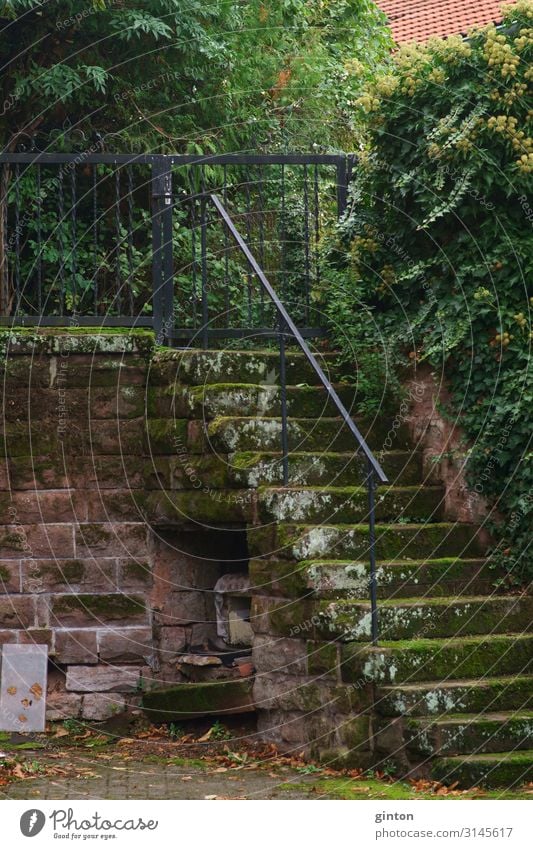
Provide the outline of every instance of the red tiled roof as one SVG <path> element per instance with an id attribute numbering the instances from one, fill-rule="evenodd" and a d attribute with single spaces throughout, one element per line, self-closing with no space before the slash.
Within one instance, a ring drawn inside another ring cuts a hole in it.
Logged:
<path id="1" fill-rule="evenodd" d="M 387 16 L 395 41 L 400 44 L 411 41 L 423 42 L 433 36 L 444 37 L 455 34 L 465 34 L 471 27 L 501 21 L 501 7 L 503 0 L 376 0 L 377 4 Z"/>

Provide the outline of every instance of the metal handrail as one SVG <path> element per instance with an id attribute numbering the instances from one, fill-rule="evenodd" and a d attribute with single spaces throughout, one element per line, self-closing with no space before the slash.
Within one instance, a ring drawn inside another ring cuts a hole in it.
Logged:
<path id="1" fill-rule="evenodd" d="M 388 479 L 344 405 L 296 326 L 280 299 L 234 224 L 229 214 L 219 199 L 215 194 L 211 194 L 210 198 L 232 236 L 263 287 L 273 302 L 281 322 L 290 332 L 290 335 L 294 337 L 309 363 L 325 388 L 330 398 L 338 409 L 339 413 L 357 441 L 373 471 L 381 483 L 387 483 Z M 282 328 L 281 335 L 285 333 Z"/>
<path id="2" fill-rule="evenodd" d="M 366 457 L 367 473 L 366 481 L 368 494 L 369 524 L 370 595 L 371 617 L 371 639 L 373 644 L 377 646 L 378 638 L 377 580 L 375 544 L 375 501 L 376 477 L 380 483 L 387 483 L 388 479 L 356 425 L 292 319 L 241 235 L 223 204 L 215 194 L 211 194 L 210 198 L 219 215 L 256 276 L 275 306 L 279 320 L 280 370 L 282 422 L 282 457 L 284 486 L 289 483 L 288 464 L 288 444 L 285 347 L 285 336 L 290 335 L 295 339 L 346 424 Z"/>

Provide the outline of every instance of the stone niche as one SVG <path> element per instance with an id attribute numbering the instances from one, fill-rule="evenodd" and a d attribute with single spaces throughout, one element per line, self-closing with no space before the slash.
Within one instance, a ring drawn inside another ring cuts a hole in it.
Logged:
<path id="1" fill-rule="evenodd" d="M 252 638 L 250 619 L 250 584 L 248 574 L 248 557 L 245 528 L 191 530 L 161 529 L 154 530 L 153 583 L 151 602 L 154 619 L 154 634 L 158 648 L 159 666 L 157 678 L 172 682 L 190 679 L 199 680 L 224 677 L 222 667 L 234 664 L 235 656 L 249 650 Z"/>

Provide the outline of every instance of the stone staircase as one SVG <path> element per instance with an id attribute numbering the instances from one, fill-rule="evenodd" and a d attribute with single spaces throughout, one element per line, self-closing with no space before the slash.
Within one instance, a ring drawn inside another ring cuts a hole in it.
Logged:
<path id="1" fill-rule="evenodd" d="M 280 398 L 276 352 L 183 352 L 167 355 L 172 411 L 188 418 L 188 463 L 216 485 L 254 493 L 239 517 L 248 523 L 256 677 L 254 695 L 262 735 L 287 748 L 300 748 L 331 761 L 396 769 L 396 774 L 430 776 L 449 784 L 509 786 L 533 779 L 533 597 L 496 592 L 478 526 L 448 520 L 444 510 L 444 488 L 435 471 L 425 470 L 420 446 L 413 446 L 406 422 L 395 425 L 391 450 L 382 451 L 394 413 L 366 422 L 357 415 L 358 396 L 352 387 L 335 384 L 371 448 L 378 454 L 391 483 L 377 490 L 376 517 L 380 642 L 376 648 L 370 644 L 367 501 L 362 460 L 354 443 L 301 354 L 288 354 L 289 464 L 291 485 L 282 487 Z M 195 502 L 196 522 L 213 519 L 208 497 Z M 321 363 L 334 381 L 331 356 L 324 356 Z M 218 514 L 218 521 L 236 516 L 234 507 Z"/>

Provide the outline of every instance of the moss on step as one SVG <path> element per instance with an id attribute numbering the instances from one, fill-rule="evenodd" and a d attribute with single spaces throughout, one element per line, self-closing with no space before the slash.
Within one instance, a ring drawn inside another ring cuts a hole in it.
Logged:
<path id="1" fill-rule="evenodd" d="M 421 525 L 380 524 L 376 524 L 376 552 L 378 560 L 437 558 L 444 556 L 476 557 L 484 550 L 477 538 L 478 528 L 473 525 L 454 523 L 428 523 Z M 295 560 L 324 559 L 336 558 L 363 561 L 368 558 L 369 544 L 369 526 L 348 524 L 312 526 L 283 523 L 277 529 L 277 556 Z M 249 535 L 252 553 L 263 554 L 265 541 L 261 529 L 251 529 Z"/>
<path id="2" fill-rule="evenodd" d="M 461 787 L 469 788 L 475 786 L 512 788 L 533 780 L 533 750 L 515 752 L 505 752 L 486 754 L 465 755 L 454 757 L 439 758 L 434 762 L 431 772 L 434 779 L 446 784 L 450 784 L 458 781 Z"/>
<path id="3" fill-rule="evenodd" d="M 203 683 L 186 683 L 163 689 L 155 689 L 143 695 L 142 704 L 143 709 L 153 723 L 177 721 L 208 715 L 213 716 L 253 712 L 255 709 L 252 698 L 253 678 Z"/>
<path id="4" fill-rule="evenodd" d="M 529 748 L 533 739 L 533 712 L 511 711 L 506 713 L 480 715 L 476 714 L 462 714 L 435 720 L 409 718 L 406 722 L 405 740 L 410 750 L 423 755 L 456 755 L 474 752 L 478 754 L 520 750 Z"/>
<path id="5" fill-rule="evenodd" d="M 379 714 L 387 716 L 411 715 L 416 716 L 431 716 L 444 714 L 481 713 L 488 711 L 527 710 L 533 709 L 533 678 L 529 676 L 511 676 L 495 678 L 488 677 L 478 680 L 456 680 L 451 678 L 440 681 L 384 687 L 379 690 L 375 708 Z"/>
<path id="6" fill-rule="evenodd" d="M 486 636 L 478 636 L 447 639 L 426 639 L 397 641 L 393 642 L 381 641 L 379 647 L 361 647 L 360 643 L 348 643 L 342 647 L 342 674 L 345 681 L 358 681 L 362 676 L 378 684 L 397 684 L 403 682 L 434 681 L 444 680 L 454 677 L 459 679 L 501 675 L 516 673 L 527 674 L 533 667 L 533 635 L 503 635 L 491 634 Z"/>

